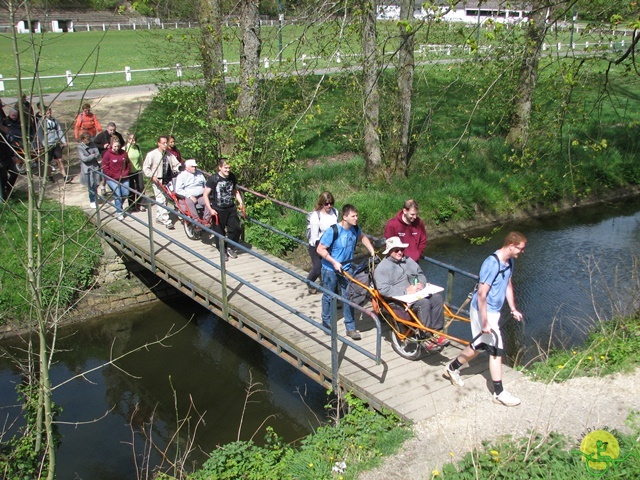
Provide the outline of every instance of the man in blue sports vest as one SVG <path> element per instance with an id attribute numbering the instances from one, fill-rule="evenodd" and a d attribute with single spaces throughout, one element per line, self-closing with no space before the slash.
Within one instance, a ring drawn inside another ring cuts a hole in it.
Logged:
<path id="1" fill-rule="evenodd" d="M 525 250 L 527 239 L 522 233 L 513 231 L 509 233 L 505 239 L 502 247 L 488 257 L 483 263 L 480 270 L 478 287 L 471 301 L 470 312 L 472 335 L 475 340 L 469 345 L 445 368 L 444 375 L 455 385 L 460 387 L 464 386 L 464 381 L 460 377 L 459 368 L 477 355 L 482 350 L 489 352 L 489 366 L 494 388 L 493 401 L 506 406 L 515 406 L 520 404 L 520 400 L 505 389 L 502 384 L 502 358 L 504 354 L 504 346 L 499 324 L 501 311 L 505 298 L 510 308 L 511 316 L 519 322 L 523 319 L 523 315 L 516 307 L 511 277 L 512 277 L 514 260 Z"/>
<path id="2" fill-rule="evenodd" d="M 359 239 L 371 255 L 375 255 L 375 250 L 369 238 L 364 235 L 358 225 L 358 212 L 355 206 L 348 204 L 343 206 L 341 214 L 341 221 L 333 228 L 328 228 L 321 237 L 317 247 L 317 253 L 322 259 L 322 272 L 323 286 L 330 291 L 335 291 L 336 284 L 340 284 L 342 296 L 346 298 L 348 282 L 344 275 L 338 275 L 344 271 L 348 272 L 351 268 L 350 260 L 354 257 L 356 244 Z M 361 340 L 361 334 L 355 327 L 352 307 L 345 303 L 343 311 L 347 336 L 354 340 Z M 331 329 L 331 296 L 325 293 L 322 298 L 322 322 L 325 327 Z"/>

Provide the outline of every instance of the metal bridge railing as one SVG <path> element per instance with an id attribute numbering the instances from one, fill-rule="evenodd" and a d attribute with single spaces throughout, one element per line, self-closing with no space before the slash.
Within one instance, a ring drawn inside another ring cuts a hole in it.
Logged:
<path id="1" fill-rule="evenodd" d="M 158 229 L 154 225 L 153 205 L 164 209 L 181 220 L 196 224 L 195 221 L 169 206 L 162 205 L 154 199 L 129 187 L 129 190 L 143 198 L 147 206 L 147 220 L 123 213 L 129 218 L 145 227 L 148 232 L 151 271 L 155 273 L 157 269 L 155 255 L 154 238 L 157 234 L 192 255 L 204 263 L 219 271 L 222 291 L 221 305 L 222 317 L 227 322 L 229 318 L 229 307 L 227 285 L 227 279 L 231 278 L 281 307 L 302 320 L 330 334 L 331 338 L 332 379 L 334 388 L 338 387 L 339 364 L 338 357 L 338 342 L 345 344 L 379 364 L 381 360 L 381 351 L 382 333 L 380 320 L 374 312 L 364 308 L 314 282 L 312 282 L 289 268 L 219 234 L 209 228 L 198 225 L 207 234 L 218 237 L 220 257 L 217 263 L 194 250 L 186 244 L 175 239 L 163 229 Z M 306 315 L 283 301 L 228 270 L 226 266 L 226 250 L 227 244 L 277 269 L 295 279 L 317 289 L 331 297 L 331 331 L 327 330 L 320 322 Z M 375 352 L 373 353 L 337 333 L 337 305 L 338 301 L 345 303 L 372 319 L 376 327 L 376 339 Z M 102 205 L 109 205 L 115 208 L 115 204 L 109 196 L 101 195 L 96 190 L 96 223 L 99 231 L 102 227 L 106 217 Z M 281 231 L 247 216 L 247 220 L 268 230 L 304 244 L 304 242 Z M 298 208 L 268 197 L 240 186 L 241 191 L 266 199 L 296 211 L 307 213 Z M 105 179 L 107 177 L 101 172 L 94 172 Z M 109 221 L 113 221 L 114 215 L 108 214 Z"/>

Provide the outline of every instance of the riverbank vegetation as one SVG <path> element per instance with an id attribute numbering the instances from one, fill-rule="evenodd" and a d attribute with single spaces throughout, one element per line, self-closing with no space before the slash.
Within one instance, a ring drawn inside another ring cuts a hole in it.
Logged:
<path id="1" fill-rule="evenodd" d="M 37 307 L 28 297 L 27 258 L 27 212 L 28 206 L 15 191 L 15 201 L 0 204 L 0 230 L 2 234 L 4 248 L 0 251 L 0 325 L 20 328 L 33 328 L 33 309 L 38 307 L 44 310 L 47 318 L 64 318 L 64 314 L 83 292 L 90 288 L 95 280 L 95 270 L 102 255 L 102 250 L 94 228 L 88 221 L 86 215 L 78 208 L 63 207 L 56 202 L 45 201 L 42 208 L 42 221 L 35 240 L 40 243 L 42 254 L 40 267 L 42 278 L 40 289 L 43 303 Z"/>
<path id="2" fill-rule="evenodd" d="M 571 60 L 565 64 L 547 63 L 540 81 L 541 101 L 533 125 L 535 133 L 525 149 L 518 151 L 504 144 L 502 117 L 504 89 L 487 91 L 491 77 L 485 65 L 430 65 L 415 85 L 415 124 L 423 126 L 415 135 L 415 148 L 406 176 L 396 174 L 387 162 L 367 175 L 359 132 L 360 120 L 352 75 L 337 75 L 327 81 L 318 105 L 300 120 L 299 113 L 306 92 L 320 77 L 291 78 L 265 84 L 264 89 L 271 92 L 268 113 L 256 140 L 261 146 L 258 158 L 236 157 L 231 161 L 242 185 L 310 210 L 321 191 L 330 189 L 340 205 L 351 202 L 359 208 L 361 223 L 365 231 L 379 236 L 386 221 L 397 212 L 405 198 L 416 198 L 428 230 L 453 231 L 461 225 L 486 223 L 521 213 L 548 211 L 616 194 L 640 185 L 640 166 L 636 160 L 640 147 L 637 122 L 640 106 L 628 98 L 640 96 L 640 81 L 621 72 L 608 72 L 608 95 L 603 98 L 598 69 L 606 65 L 596 65 L 569 86 L 564 80 L 574 67 Z M 155 137 L 169 121 L 186 157 L 195 157 L 211 171 L 216 153 L 205 140 L 208 131 L 202 121 L 205 108 L 205 91 L 197 87 L 173 87 L 164 89 L 142 115 L 138 127 L 138 137 L 146 139 L 145 147 L 152 148 Z M 289 215 L 284 211 L 248 196 L 249 214 L 301 239 L 304 231 L 304 215 Z M 280 254 L 295 247 L 294 243 L 252 234 L 250 225 L 247 237 L 250 242 Z M 392 78 L 382 75 L 382 82 L 393 95 Z M 383 123 L 391 122 L 392 111 L 383 108 Z M 572 108 L 564 104 L 570 95 Z"/>

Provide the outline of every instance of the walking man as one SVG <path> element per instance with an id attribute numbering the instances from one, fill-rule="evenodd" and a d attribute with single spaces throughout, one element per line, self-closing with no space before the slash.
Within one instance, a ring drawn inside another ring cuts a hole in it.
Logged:
<path id="1" fill-rule="evenodd" d="M 340 284 L 342 297 L 347 297 L 348 280 L 342 275 L 338 275 L 344 271 L 348 272 L 351 268 L 351 261 L 354 256 L 357 241 L 360 240 L 373 257 L 376 253 L 370 239 L 364 235 L 358 225 L 358 212 L 355 206 L 348 204 L 343 206 L 341 214 L 341 221 L 325 230 L 317 246 L 317 253 L 322 259 L 322 271 L 323 287 L 332 292 L 335 291 L 336 285 Z M 354 340 L 361 340 L 361 334 L 355 327 L 355 323 L 352 307 L 345 303 L 343 310 L 345 327 L 347 336 Z M 331 295 L 324 293 L 322 299 L 322 323 L 326 328 L 331 329 Z"/>
<path id="2" fill-rule="evenodd" d="M 413 260 L 418 264 L 427 244 L 427 235 L 425 226 L 423 222 L 418 216 L 418 205 L 415 200 L 410 199 L 405 201 L 402 209 L 393 218 L 388 221 L 384 231 L 384 237 L 387 239 L 394 237 L 399 237 L 402 242 L 408 244 L 404 254 Z"/>
<path id="3" fill-rule="evenodd" d="M 473 338 L 481 334 L 475 341 L 464 349 L 457 358 L 450 363 L 445 369 L 444 374 L 453 384 L 460 387 L 464 386 L 464 382 L 460 377 L 459 368 L 472 359 L 482 350 L 489 352 L 489 366 L 494 388 L 493 401 L 506 406 L 515 406 L 521 403 L 520 399 L 505 390 L 502 384 L 502 358 L 504 354 L 504 346 L 499 324 L 501 311 L 505 298 L 510 308 L 511 314 L 519 323 L 523 318 L 522 313 L 518 311 L 516 306 L 511 278 L 513 273 L 514 261 L 525 249 L 527 240 L 522 233 L 514 231 L 509 233 L 505 239 L 501 248 L 489 256 L 483 263 L 480 270 L 478 287 L 471 301 L 470 310 L 471 325 Z"/>
<path id="4" fill-rule="evenodd" d="M 241 227 L 237 209 L 235 203 L 236 199 L 240 208 L 244 209 L 243 199 L 240 193 L 237 189 L 237 178 L 234 174 L 230 172 L 230 165 L 227 159 L 223 158 L 218 161 L 218 172 L 210 176 L 206 183 L 203 196 L 205 204 L 205 208 L 213 217 L 212 228 L 215 232 L 227 237 L 234 242 L 239 242 L 241 234 Z M 237 258 L 237 253 L 234 246 L 228 245 L 226 251 L 227 258 Z M 214 245 L 219 248 L 218 238 L 214 237 Z"/>
<path id="5" fill-rule="evenodd" d="M 153 181 L 153 187 L 155 199 L 160 205 L 156 205 L 156 220 L 160 223 L 164 224 L 168 229 L 175 229 L 167 209 L 163 208 L 168 202 L 163 190 L 154 182 L 160 182 L 164 185 L 170 185 L 172 181 L 173 176 L 178 173 L 180 163 L 174 156 L 167 152 L 167 146 L 168 140 L 167 136 L 158 136 L 157 148 L 149 152 L 146 156 L 143 165 L 143 172 L 146 177 L 150 177 Z"/>

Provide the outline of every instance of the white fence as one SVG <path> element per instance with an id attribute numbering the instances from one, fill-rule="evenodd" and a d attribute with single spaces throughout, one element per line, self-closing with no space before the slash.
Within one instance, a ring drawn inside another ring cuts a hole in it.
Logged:
<path id="1" fill-rule="evenodd" d="M 132 81 L 133 77 L 136 73 L 149 72 L 174 71 L 177 80 L 182 79 L 184 69 L 200 69 L 202 65 L 182 65 L 178 63 L 176 65 L 156 68 L 134 69 L 126 65 L 123 70 L 89 73 L 74 73 L 70 70 L 66 70 L 65 74 L 40 76 L 40 80 L 49 79 L 65 79 L 66 87 L 74 87 L 74 80 L 84 77 L 88 77 L 108 75 L 120 75 L 124 85 Z M 627 43 L 623 40 L 619 42 L 603 42 L 563 44 L 543 44 L 543 50 L 548 54 L 565 52 L 569 55 L 576 54 L 600 53 L 614 51 L 621 51 L 628 47 Z M 420 44 L 414 53 L 419 61 L 421 57 L 425 60 L 437 60 L 429 56 L 444 57 L 450 57 L 463 59 L 475 53 L 470 46 L 466 45 Z M 313 64 L 315 68 L 335 68 L 341 66 L 344 59 L 353 59 L 361 56 L 357 54 L 344 55 L 336 51 L 331 57 L 326 58 L 304 54 L 299 58 L 293 60 L 289 59 L 288 63 L 295 63 L 303 67 L 307 67 Z M 271 58 L 265 57 L 260 60 L 264 70 L 268 70 L 278 63 L 278 57 Z M 5 82 L 15 82 L 18 78 L 5 78 L 0 73 L 0 92 L 5 92 Z M 238 61 L 231 62 L 224 59 L 224 74 L 229 73 L 229 67 L 240 66 Z M 493 45 L 479 47 L 480 52 L 492 51 Z M 34 77 L 20 77 L 24 81 L 31 81 Z"/>

